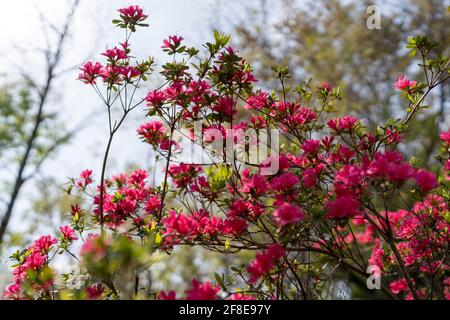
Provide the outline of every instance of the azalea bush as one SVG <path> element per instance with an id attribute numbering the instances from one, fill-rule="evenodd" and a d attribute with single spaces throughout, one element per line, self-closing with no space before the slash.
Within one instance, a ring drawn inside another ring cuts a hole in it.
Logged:
<path id="1" fill-rule="evenodd" d="M 279 81 L 279 90 L 268 93 L 252 74 L 252 68 L 229 44 L 230 37 L 217 32 L 201 49 L 187 46 L 181 36 L 173 35 L 163 41 L 162 48 L 169 59 L 159 67 L 153 59 L 137 60 L 132 54 L 131 37 L 140 27 L 146 27 L 147 16 L 137 5 L 119 10 L 119 17 L 112 23 L 125 31 L 125 41 L 103 53 L 103 62 L 88 62 L 81 67 L 79 79 L 95 91 L 105 106 L 109 138 L 96 182 L 92 170 L 86 170 L 72 180 L 66 191 L 74 196 L 74 203 L 66 225 L 60 227 L 60 234 L 42 236 L 27 248 L 12 255 L 13 283 L 3 292 L 6 299 L 323 299 L 329 284 L 340 280 L 344 271 L 364 280 L 373 276 L 373 285 L 388 299 L 450 299 L 450 268 L 448 255 L 450 243 L 450 132 L 441 132 L 441 149 L 436 157 L 440 172 L 430 172 L 411 159 L 405 159 L 401 152 L 403 138 L 413 127 L 409 126 L 414 117 L 427 109 L 425 101 L 430 92 L 449 78 L 449 58 L 433 54 L 436 44 L 421 36 L 411 37 L 407 46 L 413 56 L 419 56 L 425 82 L 410 80 L 402 74 L 394 84 L 404 107 L 402 117 L 380 125 L 373 131 L 366 128 L 363 121 L 350 115 L 336 117 L 341 96 L 340 90 L 327 83 L 319 85 L 309 81 L 292 88 L 284 85 L 290 71 L 282 66 L 273 70 Z M 156 291 L 141 279 L 140 274 L 152 266 L 157 255 L 170 255 L 175 247 L 197 247 L 233 257 L 242 251 L 253 252 L 255 258 L 248 264 L 232 266 L 228 275 L 216 273 L 209 279 L 192 279 L 192 287 L 185 292 Z M 110 175 L 106 170 L 111 143 L 128 116 L 135 109 L 145 110 L 146 116 L 136 134 L 163 163 L 160 185 L 144 170 Z M 66 255 L 81 270 L 78 275 L 59 273 L 52 263 L 57 255 Z M 143 98 L 139 91 L 149 79 L 157 79 L 157 72 L 162 81 Z M 193 149 L 191 160 L 182 151 Z M 198 161 L 199 149 L 204 157 Z"/>

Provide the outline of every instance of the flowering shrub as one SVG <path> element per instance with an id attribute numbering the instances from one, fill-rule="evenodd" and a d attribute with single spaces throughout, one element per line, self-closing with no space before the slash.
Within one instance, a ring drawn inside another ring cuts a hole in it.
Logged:
<path id="1" fill-rule="evenodd" d="M 281 86 L 279 94 L 257 89 L 251 67 L 229 44 L 230 37 L 214 32 L 214 42 L 204 44 L 206 57 L 198 49 L 184 45 L 182 37 L 174 35 L 163 41 L 162 49 L 171 59 L 160 67 L 164 83 L 141 99 L 135 100 L 136 90 L 151 76 L 154 68 L 154 60 L 135 61 L 131 53 L 130 37 L 148 19 L 140 7 L 132 6 L 119 10 L 120 18 L 112 23 L 126 31 L 125 42 L 103 53 L 106 62 L 88 62 L 80 68 L 79 79 L 92 87 L 103 102 L 108 116 L 109 138 L 100 174 L 100 181 L 96 185 L 91 170 L 84 170 L 78 179 L 73 179 L 67 191 L 84 195 L 87 205 L 73 205 L 68 225 L 60 226 L 60 235 L 41 237 L 28 248 L 12 255 L 14 272 L 13 283 L 5 290 L 4 297 L 14 299 L 49 299 L 66 298 L 89 299 L 149 298 L 158 299 L 320 299 L 326 289 L 326 282 L 340 280 L 336 270 L 345 270 L 365 279 L 369 276 L 368 266 L 377 267 L 381 278 L 380 288 L 387 298 L 424 299 L 450 299 L 450 268 L 448 256 L 450 241 L 450 177 L 450 132 L 441 133 L 442 146 L 437 158 L 444 168 L 438 173 L 430 172 L 405 158 L 398 148 L 412 118 L 424 108 L 424 100 L 430 91 L 449 78 L 449 58 L 433 55 L 434 44 L 420 36 L 409 39 L 408 48 L 423 57 L 424 84 L 401 75 L 395 84 L 406 106 L 404 118 L 379 126 L 374 132 L 364 126 L 364 121 L 349 115 L 335 118 L 333 114 L 340 98 L 340 90 L 326 83 L 314 88 L 307 84 L 291 90 L 283 85 L 289 74 L 286 68 L 275 69 Z M 248 265 L 232 266 L 230 276 L 215 274 L 215 282 L 193 279 L 191 288 L 184 293 L 177 293 L 169 289 L 159 292 L 141 287 L 139 273 L 150 267 L 155 253 L 170 254 L 175 246 L 199 246 L 228 255 L 245 250 L 255 252 L 254 258 Z M 137 135 L 166 162 L 161 185 L 151 185 L 145 169 L 106 178 L 105 170 L 111 144 L 116 133 L 130 112 L 145 103 L 148 119 L 137 130 Z M 59 275 L 50 265 L 57 253 L 66 254 L 85 270 L 76 287 L 67 285 L 68 274 Z M 254 147 L 261 147 L 260 135 L 274 129 L 280 130 L 279 147 L 255 164 L 237 153 L 249 155 Z M 176 141 L 175 134 L 181 132 L 189 142 L 206 151 L 211 161 L 207 163 L 190 161 L 179 155 L 185 144 Z M 113 107 L 122 113 L 118 120 L 113 120 Z M 278 169 L 269 173 L 264 170 L 273 165 Z M 218 142 L 223 148 L 212 148 Z M 247 110 L 243 117 L 238 110 Z M 235 148 L 228 149 L 230 141 Z"/>

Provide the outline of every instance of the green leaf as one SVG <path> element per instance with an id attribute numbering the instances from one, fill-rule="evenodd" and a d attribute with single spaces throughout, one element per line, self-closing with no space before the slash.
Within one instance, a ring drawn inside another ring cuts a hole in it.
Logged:
<path id="1" fill-rule="evenodd" d="M 228 251 L 230 247 L 230 240 L 228 239 L 226 239 L 225 244 L 225 250 Z"/>
<path id="2" fill-rule="evenodd" d="M 221 276 L 217 273 L 214 274 L 216 280 L 218 284 L 222 284 L 223 283 L 223 279 L 222 276 Z"/>
<path id="3" fill-rule="evenodd" d="M 157 233 L 155 237 L 155 244 L 158 245 L 161 243 L 162 239 L 161 234 L 159 233 Z"/>
<path id="4" fill-rule="evenodd" d="M 227 166 L 228 165 L 222 164 L 216 167 L 214 166 L 205 169 L 206 174 L 208 177 L 208 182 L 210 186 L 213 191 L 220 191 L 224 188 L 225 188 L 227 180 L 229 179 L 232 173 L 232 169 Z"/>
<path id="5" fill-rule="evenodd" d="M 414 49 L 412 50 L 408 53 L 408 57 L 414 57 L 416 55 L 417 51 L 418 50 Z"/>
<path id="6" fill-rule="evenodd" d="M 214 30 L 213 33 L 215 41 L 218 42 L 220 41 L 220 35 L 218 31 L 216 30 Z"/>

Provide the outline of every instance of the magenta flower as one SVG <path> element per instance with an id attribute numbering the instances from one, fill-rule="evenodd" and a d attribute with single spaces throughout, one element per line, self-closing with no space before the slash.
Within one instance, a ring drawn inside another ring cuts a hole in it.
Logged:
<path id="1" fill-rule="evenodd" d="M 304 219 L 305 215 L 302 209 L 299 207 L 295 205 L 291 205 L 290 203 L 284 203 L 279 207 L 277 208 L 273 214 L 273 216 L 278 226 L 282 227 L 289 224 L 293 224 L 298 222 Z"/>
<path id="2" fill-rule="evenodd" d="M 164 49 L 168 48 L 173 49 L 174 49 L 178 47 L 184 39 L 183 37 L 175 35 L 171 36 L 169 36 L 168 39 L 164 39 L 163 41 L 163 45 L 160 47 Z"/>
<path id="3" fill-rule="evenodd" d="M 441 141 L 448 145 L 450 145 L 450 131 L 445 131 L 447 132 L 442 132 L 439 137 L 440 137 Z"/>
<path id="4" fill-rule="evenodd" d="M 94 65 L 92 62 L 88 62 L 83 66 L 79 69 L 83 72 L 79 74 L 78 79 L 82 81 L 87 84 L 94 84 L 96 83 L 96 79 L 103 74 L 103 68 L 104 68 L 101 64 L 97 62 Z"/>
<path id="5" fill-rule="evenodd" d="M 143 13 L 143 9 L 136 5 L 137 6 L 131 6 L 124 8 L 119 9 L 117 10 L 120 14 L 122 19 L 127 22 L 131 22 L 134 24 L 144 21 L 148 16 Z"/>
<path id="6" fill-rule="evenodd" d="M 217 298 L 217 293 L 218 293 L 220 289 L 221 288 L 217 286 L 213 286 L 210 282 L 206 282 L 202 283 L 196 279 L 192 279 L 192 287 L 191 289 L 186 291 L 187 296 L 186 297 L 187 300 L 216 300 Z"/>
<path id="7" fill-rule="evenodd" d="M 75 232 L 70 226 L 66 225 L 67 226 L 63 226 L 59 227 L 60 230 L 63 236 L 63 239 L 70 241 L 73 241 L 78 239 L 79 238 L 75 236 Z"/>
<path id="8" fill-rule="evenodd" d="M 421 187 L 423 193 L 424 192 L 425 193 L 433 189 L 438 188 L 439 184 L 434 174 L 424 169 L 420 169 L 422 170 L 417 171 L 413 178 L 417 184 Z"/>
<path id="9" fill-rule="evenodd" d="M 361 213 L 359 209 L 360 205 L 359 201 L 356 197 L 347 195 L 348 196 L 342 196 L 338 197 L 333 201 L 328 202 L 326 206 L 327 212 L 326 216 L 330 218 L 337 219 L 352 217 L 354 217 Z"/>
<path id="10" fill-rule="evenodd" d="M 405 75 L 400 75 L 398 79 L 395 84 L 395 87 L 399 90 L 409 90 L 416 86 L 417 82 L 418 81 L 411 81 L 407 79 Z"/>

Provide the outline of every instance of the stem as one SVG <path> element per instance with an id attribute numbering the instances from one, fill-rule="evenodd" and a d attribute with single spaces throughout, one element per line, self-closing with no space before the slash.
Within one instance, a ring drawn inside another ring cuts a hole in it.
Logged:
<path id="1" fill-rule="evenodd" d="M 404 265 L 403 260 L 394 242 L 390 240 L 389 245 L 394 254 L 397 261 L 399 267 L 404 277 L 413 296 L 415 300 L 418 300 L 419 298 L 415 289 L 415 287 L 409 274 L 409 273 Z"/>
<path id="2" fill-rule="evenodd" d="M 171 143 L 173 136 L 174 131 L 175 123 L 170 127 L 171 131 L 169 141 L 169 149 L 167 158 L 166 163 L 163 187 L 161 198 L 161 202 L 158 219 L 158 224 L 159 224 L 162 218 L 165 197 L 167 193 L 166 188 L 167 190 L 167 184 L 168 172 L 170 163 L 170 159 L 172 154 L 172 147 Z"/>
<path id="3" fill-rule="evenodd" d="M 100 222 L 100 226 L 103 233 L 103 229 L 104 207 L 104 183 L 106 166 L 109 153 L 111 145 L 114 135 L 115 131 L 111 131 L 110 134 L 107 146 L 105 152 L 103 160 L 102 167 L 100 185 L 100 202 L 99 206 Z"/>

